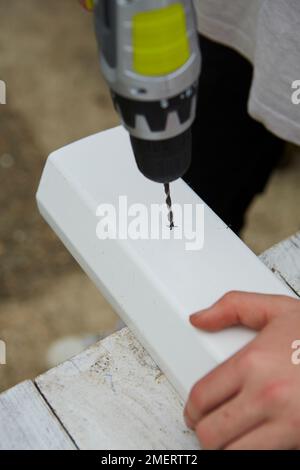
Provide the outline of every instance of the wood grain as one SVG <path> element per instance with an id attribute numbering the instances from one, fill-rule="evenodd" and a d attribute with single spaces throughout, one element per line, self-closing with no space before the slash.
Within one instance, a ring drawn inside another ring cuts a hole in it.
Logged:
<path id="1" fill-rule="evenodd" d="M 0 397 L 0 449 L 3 450 L 64 450 L 75 449 L 76 447 L 59 422 L 48 407 L 34 385 L 31 381 L 26 381 L 1 394 Z"/>
<path id="2" fill-rule="evenodd" d="M 198 445 L 194 435 L 184 426 L 182 414 L 182 404 L 177 394 L 145 350 L 126 327 L 119 332 L 107 338 L 81 354 L 36 379 L 36 383 L 80 449 L 197 449 Z"/>
<path id="3" fill-rule="evenodd" d="M 300 294 L 300 231 L 298 233 L 274 246 L 262 254 L 260 257 L 265 264 L 280 278 L 286 282 L 299 296 Z"/>

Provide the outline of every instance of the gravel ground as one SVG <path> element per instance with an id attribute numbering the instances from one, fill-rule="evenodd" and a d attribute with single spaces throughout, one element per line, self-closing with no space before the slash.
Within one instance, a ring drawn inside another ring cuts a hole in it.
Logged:
<path id="1" fill-rule="evenodd" d="M 0 391 L 5 389 L 24 379 L 33 377 L 47 368 L 47 350 L 53 342 L 67 335 L 95 334 L 115 327 L 117 318 L 109 306 L 88 280 L 62 245 L 40 217 L 37 211 L 34 196 L 46 157 L 54 149 L 85 136 L 116 125 L 118 121 L 99 70 L 91 16 L 80 9 L 75 0 L 11 0 L 0 4 L 0 78 L 7 83 L 7 105 L 0 107 L 0 303 L 0 338 L 7 342 L 7 365 L 0 367 Z M 249 213 L 247 227 L 244 232 L 244 239 L 257 253 L 300 229 L 299 201 L 300 193 L 300 158 L 294 150 L 285 167 L 275 173 L 265 194 L 257 199 Z"/>

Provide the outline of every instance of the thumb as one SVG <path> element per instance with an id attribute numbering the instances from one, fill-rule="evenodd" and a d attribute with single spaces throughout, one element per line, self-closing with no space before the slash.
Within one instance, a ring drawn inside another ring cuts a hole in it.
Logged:
<path id="1" fill-rule="evenodd" d="M 240 324 L 256 330 L 260 330 L 270 322 L 274 317 L 285 313 L 289 310 L 295 308 L 295 301 L 297 304 L 297 308 L 299 308 L 299 300 L 287 296 L 262 294 L 234 291 L 226 294 L 211 307 L 196 313 L 190 316 L 190 320 L 193 326 L 209 331 L 216 331 L 221 330 L 227 327 Z"/>

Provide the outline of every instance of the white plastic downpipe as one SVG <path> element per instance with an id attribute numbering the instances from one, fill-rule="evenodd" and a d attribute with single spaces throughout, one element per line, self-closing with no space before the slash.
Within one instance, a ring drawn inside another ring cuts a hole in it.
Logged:
<path id="1" fill-rule="evenodd" d="M 184 399 L 193 383 L 242 347 L 253 338 L 254 333 L 239 327 L 212 334 L 197 331 L 189 324 L 188 316 L 196 310 L 207 307 L 229 290 L 240 290 L 293 295 L 221 220 L 206 205 L 204 212 L 204 244 L 202 249 L 187 251 L 186 240 L 167 240 L 99 239 L 95 233 L 100 218 L 96 214 L 99 204 L 112 204 L 118 216 L 119 196 L 126 196 L 128 207 L 135 203 L 145 204 L 148 210 L 153 203 L 161 204 L 164 200 L 163 186 L 147 180 L 137 170 L 127 134 L 120 126 L 87 138 L 56 151 L 49 157 L 38 189 L 37 200 L 40 212 L 76 259 L 124 321 L 134 332 Z M 171 185 L 173 203 L 197 205 L 203 202 L 181 179 Z"/>

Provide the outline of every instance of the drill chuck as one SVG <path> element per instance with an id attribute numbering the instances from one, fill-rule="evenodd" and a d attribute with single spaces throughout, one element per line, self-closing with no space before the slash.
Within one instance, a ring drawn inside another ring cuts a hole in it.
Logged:
<path id="1" fill-rule="evenodd" d="M 189 128 L 181 134 L 171 138 L 162 140 L 143 140 L 131 135 L 131 142 L 137 165 L 142 174 L 153 181 L 160 183 L 169 183 L 183 176 L 189 168 L 191 161 L 191 129 Z"/>

